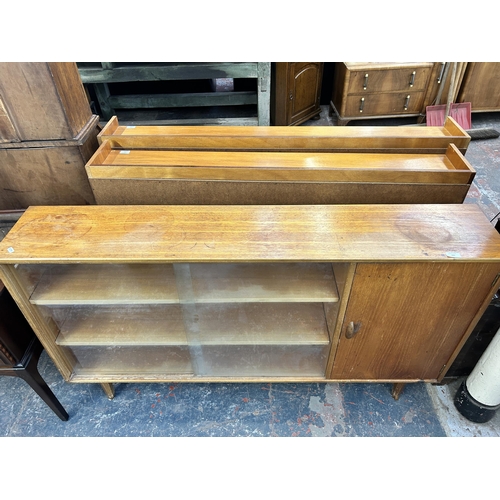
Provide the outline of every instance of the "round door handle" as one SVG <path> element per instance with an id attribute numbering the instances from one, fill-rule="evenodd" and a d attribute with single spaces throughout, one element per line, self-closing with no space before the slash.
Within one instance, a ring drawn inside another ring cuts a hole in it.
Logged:
<path id="1" fill-rule="evenodd" d="M 362 324 L 361 322 L 352 322 L 352 321 L 348 323 L 345 333 L 345 337 L 348 339 L 351 339 L 360 331 Z"/>

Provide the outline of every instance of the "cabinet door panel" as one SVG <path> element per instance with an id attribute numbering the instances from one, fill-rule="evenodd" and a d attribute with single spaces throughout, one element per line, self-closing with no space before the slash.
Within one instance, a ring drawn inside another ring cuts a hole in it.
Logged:
<path id="1" fill-rule="evenodd" d="M 493 280 L 500 269 L 498 264 L 485 264 L 449 262 L 444 263 L 358 264 L 334 362 L 331 378 L 341 380 L 435 380 L 459 343 L 474 317 L 490 293 Z"/>
<path id="2" fill-rule="evenodd" d="M 467 68 L 462 86 L 458 98 L 458 102 L 471 102 L 472 111 L 500 110 L 500 63 L 496 62 L 476 62 L 474 63 L 469 63 Z"/>
<path id="3" fill-rule="evenodd" d="M 323 70 L 323 63 L 300 63 L 296 62 L 290 64 L 291 68 L 289 75 L 289 84 L 291 99 L 291 104 L 289 108 L 288 122 L 292 124 L 319 110 L 319 100 Z"/>

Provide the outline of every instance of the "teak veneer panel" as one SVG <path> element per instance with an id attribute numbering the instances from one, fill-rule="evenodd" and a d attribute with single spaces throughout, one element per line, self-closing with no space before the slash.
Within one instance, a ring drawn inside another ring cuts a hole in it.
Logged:
<path id="1" fill-rule="evenodd" d="M 101 143 L 108 139 L 113 148 L 133 149 L 172 149 L 238 151 L 323 151 L 344 151 L 363 152 L 388 150 L 395 151 L 417 150 L 422 153 L 444 152 L 451 142 L 464 154 L 470 142 L 470 137 L 453 118 L 448 117 L 443 127 L 377 126 L 337 127 L 325 126 L 311 127 L 260 126 L 120 126 L 117 118 L 113 117 L 99 134 L 98 139 Z"/>
<path id="2" fill-rule="evenodd" d="M 465 261 L 484 260 L 500 261 L 500 237 L 478 207 L 472 204 L 418 205 L 314 205 L 292 206 L 83 206 L 29 207 L 0 244 L 0 264 L 43 263 L 87 263 L 244 262 L 349 262 L 374 261 L 426 261 L 458 259 Z"/>
<path id="3" fill-rule="evenodd" d="M 492 287 L 492 278 L 499 270 L 498 264 L 439 262 L 427 263 L 370 263 L 357 265 L 349 302 L 344 320 L 343 334 L 340 338 L 331 375 L 332 379 L 355 380 L 419 379 L 426 380 L 435 379 L 445 368 L 471 320 L 481 308 Z M 351 340 L 344 336 L 345 329 L 350 322 L 359 323 L 360 329 Z"/>

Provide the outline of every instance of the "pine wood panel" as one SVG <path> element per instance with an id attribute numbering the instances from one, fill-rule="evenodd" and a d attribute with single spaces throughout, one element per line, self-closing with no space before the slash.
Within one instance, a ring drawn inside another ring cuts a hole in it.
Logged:
<path id="1" fill-rule="evenodd" d="M 99 134 L 98 139 L 101 143 L 105 140 L 109 140 L 113 148 L 134 149 L 171 149 L 243 151 L 247 150 L 270 151 L 290 150 L 299 151 L 329 151 L 350 150 L 358 152 L 389 149 L 403 152 L 407 149 L 433 152 L 437 149 L 444 153 L 449 144 L 453 143 L 464 153 L 470 141 L 470 136 L 462 129 L 452 135 L 449 130 L 449 124 L 455 122 L 450 116 L 442 127 L 387 126 L 383 127 L 362 126 L 348 128 L 323 126 L 315 127 L 255 126 L 120 126 L 116 117 L 113 117 Z"/>
<path id="2" fill-rule="evenodd" d="M 435 263 L 358 264 L 331 375 L 332 379 L 359 380 L 398 380 L 408 379 L 437 380 L 441 371 L 445 368 L 455 348 L 464 335 L 472 319 L 492 290 L 492 280 L 500 270 L 499 263 L 486 265 L 474 263 Z M 360 324 L 359 332 L 351 339 L 345 338 L 346 328 L 351 322 Z"/>
<path id="3" fill-rule="evenodd" d="M 458 259 L 466 261 L 482 260 L 500 261 L 500 237 L 478 206 L 472 204 L 454 205 L 416 205 L 197 206 L 85 206 L 29 207 L 0 244 L 0 263 L 80 263 L 241 262 L 287 262 L 426 261 Z"/>
<path id="4" fill-rule="evenodd" d="M 113 306 L 87 306 L 68 308 L 58 311 L 53 308 L 52 313 L 56 316 L 61 316 L 60 331 L 56 344 L 65 346 L 130 345 L 171 345 L 175 346 L 192 344 L 213 345 L 328 345 L 329 342 L 322 303 L 277 303 L 271 304 L 246 303 L 242 304 L 205 304 L 196 306 L 196 318 L 188 316 L 181 305 L 164 305 L 128 306 L 124 308 Z M 197 321 L 200 333 L 194 338 L 187 336 L 184 324 L 188 321 Z"/>

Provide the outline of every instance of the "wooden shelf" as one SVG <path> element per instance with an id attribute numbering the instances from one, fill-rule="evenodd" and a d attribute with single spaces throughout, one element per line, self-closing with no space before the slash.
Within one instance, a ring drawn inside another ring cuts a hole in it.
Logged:
<path id="1" fill-rule="evenodd" d="M 54 317 L 61 317 L 60 333 L 56 341 L 58 345 L 71 346 L 141 345 L 176 346 L 193 344 L 210 345 L 328 345 L 329 341 L 323 307 L 321 303 L 295 303 L 253 304 L 235 304 L 197 305 L 194 318 L 179 305 L 133 306 L 121 307 L 112 306 L 85 306 L 66 308 L 61 311 L 52 311 Z M 196 335 L 186 335 L 185 323 L 196 323 L 200 333 Z"/>
<path id="2" fill-rule="evenodd" d="M 242 346 L 233 347 L 229 346 L 224 348 L 203 347 L 203 364 L 200 368 L 200 375 L 212 377 L 285 377 L 290 376 L 323 377 L 328 354 L 329 346 Z"/>
<path id="3" fill-rule="evenodd" d="M 453 118 L 448 117 L 443 127 L 385 126 L 364 126 L 342 127 L 321 126 L 317 127 L 255 126 L 175 126 L 149 125 L 128 126 L 120 125 L 116 116 L 110 119 L 98 136 L 99 143 L 109 140 L 112 148 L 131 149 L 149 149 L 239 151 L 349 152 L 384 152 L 445 153 L 450 143 L 454 144 L 464 154 L 470 142 L 470 137 L 466 132 Z"/>
<path id="4" fill-rule="evenodd" d="M 259 302 L 336 302 L 338 298 L 333 272 L 330 264 L 308 263 L 282 263 L 278 264 L 190 264 L 191 282 L 184 284 L 193 290 L 191 295 L 180 298 L 173 265 L 128 265 L 118 264 L 93 266 L 85 265 L 57 265 L 48 267 L 31 296 L 30 301 L 36 305 L 133 304 L 166 304 L 193 301 L 198 303 Z"/>
<path id="5" fill-rule="evenodd" d="M 42 305 L 115 304 L 147 304 L 170 303 L 178 302 L 175 280 L 172 266 L 146 265 L 111 265 L 91 266 L 56 265 L 48 266 L 38 285 L 29 299 L 33 304 Z"/>
<path id="6" fill-rule="evenodd" d="M 122 150 L 112 149 L 109 143 L 105 141 L 86 166 L 89 179 L 94 188 L 97 179 L 125 179 L 150 180 L 159 179 L 284 181 L 401 183 L 471 184 L 475 171 L 455 147 L 451 145 L 446 154 L 346 153 L 249 152 L 178 151 L 142 150 Z"/>
<path id="7" fill-rule="evenodd" d="M 193 375 L 193 369 L 191 363 L 189 349 L 185 347 L 171 347 L 157 346 L 147 347 L 100 346 L 96 347 L 74 347 L 70 350 L 78 361 L 75 367 L 75 373 L 80 375 L 91 374 L 95 376 L 120 374 L 126 376 L 141 374 L 146 376 L 160 373 L 166 375 Z"/>

